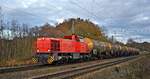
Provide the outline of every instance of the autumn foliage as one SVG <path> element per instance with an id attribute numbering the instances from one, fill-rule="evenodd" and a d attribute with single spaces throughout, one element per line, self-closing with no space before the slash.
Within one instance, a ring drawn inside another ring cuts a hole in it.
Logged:
<path id="1" fill-rule="evenodd" d="M 76 19 L 72 18 L 70 19 L 64 21 L 64 22 L 57 25 L 56 24 L 56 29 L 61 30 L 65 35 L 69 35 L 72 34 L 72 26 L 74 26 L 74 33 L 78 35 L 83 37 L 87 37 L 98 40 L 103 41 L 107 41 L 106 37 L 104 36 L 101 28 L 99 28 L 101 27 L 93 23 L 89 20 L 86 19 L 86 20 L 78 18 Z M 74 21 L 74 25 L 73 23 Z"/>

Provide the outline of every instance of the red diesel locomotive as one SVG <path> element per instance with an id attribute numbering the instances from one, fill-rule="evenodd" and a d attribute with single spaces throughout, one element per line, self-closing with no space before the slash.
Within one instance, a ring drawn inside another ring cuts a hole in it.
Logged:
<path id="1" fill-rule="evenodd" d="M 134 48 L 117 45 L 113 45 L 109 43 L 104 42 L 100 42 L 87 38 L 81 39 L 76 35 L 73 35 L 69 36 L 64 36 L 64 38 L 54 38 L 42 37 L 37 39 L 36 42 L 36 48 L 35 57 L 32 59 L 36 62 L 38 62 L 44 64 L 50 64 L 54 62 L 63 62 L 73 60 L 80 59 L 84 59 L 101 58 L 112 57 L 125 56 L 134 55 L 138 54 L 139 50 Z"/>

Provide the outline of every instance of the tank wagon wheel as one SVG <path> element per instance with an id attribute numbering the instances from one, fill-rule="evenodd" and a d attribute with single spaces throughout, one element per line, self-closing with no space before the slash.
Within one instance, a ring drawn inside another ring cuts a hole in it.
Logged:
<path id="1" fill-rule="evenodd" d="M 112 52 L 111 51 L 109 52 L 110 58 L 112 58 Z"/>
<path id="2" fill-rule="evenodd" d="M 116 54 L 114 50 L 112 50 L 113 54 L 112 53 L 112 58 L 116 57 Z"/>
<path id="3" fill-rule="evenodd" d="M 98 53 L 97 49 L 93 49 L 92 51 L 91 60 L 94 59 L 98 58 Z"/>
<path id="4" fill-rule="evenodd" d="M 105 59 L 109 58 L 108 57 L 108 52 L 105 52 Z"/>

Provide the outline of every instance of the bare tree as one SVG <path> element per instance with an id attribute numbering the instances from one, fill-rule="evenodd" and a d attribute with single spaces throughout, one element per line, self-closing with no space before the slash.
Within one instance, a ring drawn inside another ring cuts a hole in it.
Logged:
<path id="1" fill-rule="evenodd" d="M 2 11 L 2 8 L 0 6 L 0 37 L 1 39 L 3 35 L 4 25 L 3 27 L 4 24 Z"/>
<path id="2" fill-rule="evenodd" d="M 3 23 L 3 19 L 2 8 L 0 6 L 0 59 L 3 59 L 3 54 L 4 50 L 3 52 L 3 44 L 4 46 L 3 42 L 3 38 L 2 40 L 3 34 L 3 28 L 4 30 Z"/>
<path id="3" fill-rule="evenodd" d="M 12 38 L 13 38 L 12 42 L 13 46 L 10 48 L 13 48 L 11 55 L 11 56 L 13 59 L 16 55 L 18 46 L 17 43 L 18 32 L 19 34 L 18 29 L 18 24 L 16 20 L 12 20 L 11 23 L 10 28 L 12 29 L 10 29 L 12 33 Z"/>
<path id="4" fill-rule="evenodd" d="M 22 24 L 22 36 L 25 37 L 29 35 L 29 26 L 26 24 Z"/>
<path id="5" fill-rule="evenodd" d="M 37 26 L 36 26 L 30 29 L 30 35 L 28 36 L 32 35 L 30 36 L 37 37 L 41 35 L 39 31 L 41 29 Z"/>
<path id="6" fill-rule="evenodd" d="M 12 20 L 11 23 L 11 29 L 13 37 L 17 37 L 18 33 L 18 25 L 17 20 Z"/>

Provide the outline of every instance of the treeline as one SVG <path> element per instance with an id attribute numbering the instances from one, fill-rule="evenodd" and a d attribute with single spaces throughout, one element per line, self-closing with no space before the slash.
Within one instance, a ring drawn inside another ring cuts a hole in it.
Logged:
<path id="1" fill-rule="evenodd" d="M 126 45 L 128 46 L 137 48 L 141 50 L 142 51 L 146 51 L 150 52 L 150 43 L 149 42 L 145 42 L 139 43 L 133 40 L 134 39 L 129 39 Z"/>
<path id="2" fill-rule="evenodd" d="M 32 55 L 31 54 L 30 52 L 33 50 L 32 43 L 34 39 L 34 35 L 35 36 L 31 29 L 30 30 L 29 25 L 25 24 L 19 24 L 17 21 L 13 20 L 10 22 L 6 22 L 3 20 L 1 20 L 0 25 L 1 30 L 0 31 L 0 45 L 1 43 L 0 48 L 0 60 L 1 62 L 5 62 L 6 60 L 19 59 L 23 59 Z"/>

